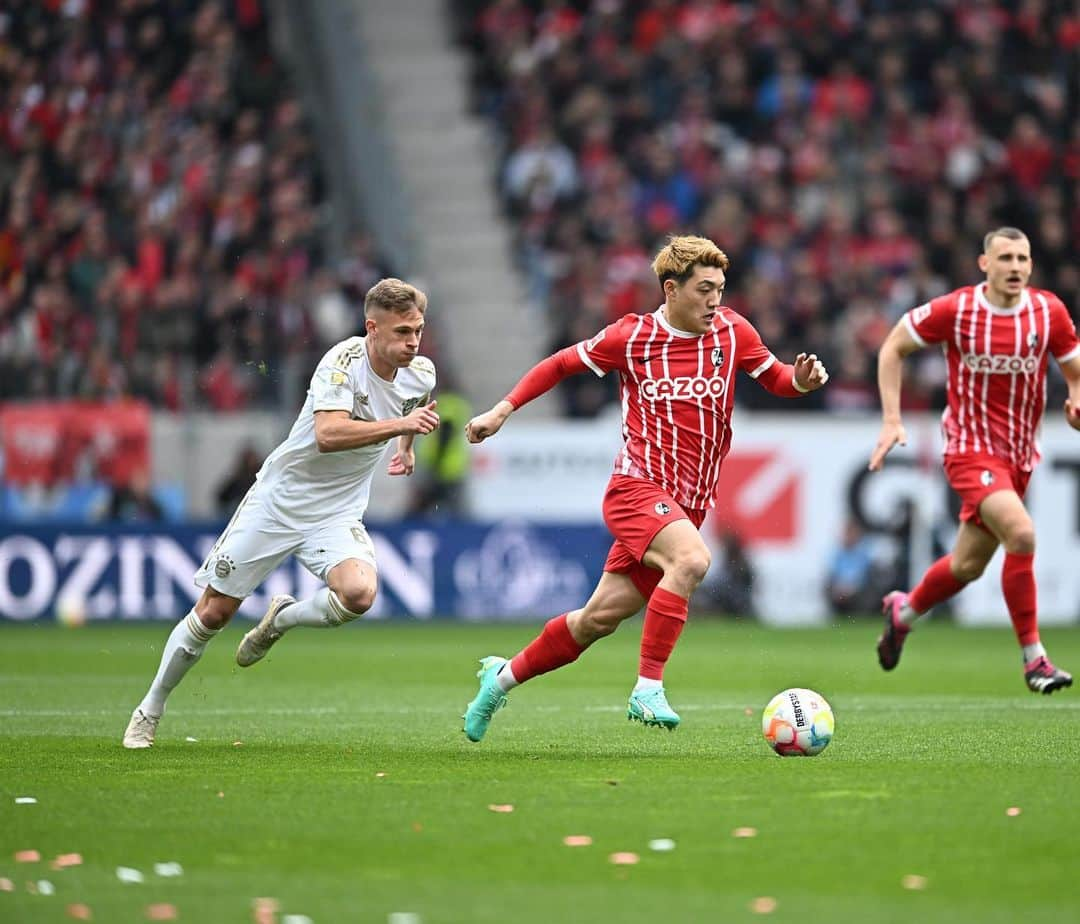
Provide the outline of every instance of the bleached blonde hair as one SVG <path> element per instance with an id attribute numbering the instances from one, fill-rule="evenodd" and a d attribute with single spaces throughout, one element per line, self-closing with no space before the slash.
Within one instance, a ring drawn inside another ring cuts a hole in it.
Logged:
<path id="1" fill-rule="evenodd" d="M 662 285 L 668 279 L 673 279 L 681 286 L 693 273 L 696 265 L 718 268 L 726 272 L 730 262 L 726 254 L 712 241 L 703 237 L 687 235 L 687 236 L 670 236 L 668 242 L 653 259 L 652 267 Z"/>

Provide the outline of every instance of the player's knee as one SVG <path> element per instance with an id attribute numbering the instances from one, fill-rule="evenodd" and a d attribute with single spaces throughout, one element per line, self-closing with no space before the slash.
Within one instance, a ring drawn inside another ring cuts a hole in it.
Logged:
<path id="1" fill-rule="evenodd" d="M 362 615 L 368 611 L 374 603 L 377 590 L 373 584 L 358 584 L 342 588 L 338 593 L 338 597 L 345 609 L 356 616 Z"/>
<path id="2" fill-rule="evenodd" d="M 695 587 L 703 581 L 711 564 L 711 555 L 707 549 L 703 546 L 699 548 L 688 550 L 677 557 L 672 566 L 675 576 L 688 585 Z"/>
<path id="3" fill-rule="evenodd" d="M 1036 541 L 1033 524 L 1027 522 L 1008 531 L 1003 543 L 1008 553 L 1026 555 L 1034 553 Z"/>
<path id="4" fill-rule="evenodd" d="M 204 593 L 197 602 L 194 608 L 197 616 L 206 628 L 213 630 L 221 629 L 228 623 L 239 607 L 240 601 L 234 598 L 219 594 L 210 594 Z"/>

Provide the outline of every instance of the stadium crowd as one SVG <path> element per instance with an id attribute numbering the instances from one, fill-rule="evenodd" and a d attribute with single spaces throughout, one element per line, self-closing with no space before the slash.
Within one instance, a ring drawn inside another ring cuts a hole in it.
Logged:
<path id="1" fill-rule="evenodd" d="M 626 312 L 653 310 L 660 297 L 648 258 L 671 230 L 685 230 L 711 237 L 734 258 L 726 301 L 753 321 L 778 354 L 789 360 L 807 343 L 827 360 L 833 379 L 818 395 L 799 404 L 840 411 L 876 408 L 873 358 L 888 329 L 907 308 L 979 278 L 975 262 L 985 232 L 997 224 L 1016 224 L 1031 236 L 1036 273 L 1031 284 L 1055 290 L 1072 308 L 1080 304 L 1080 275 L 1073 250 L 1080 235 L 1080 4 L 1041 0 L 902 2 L 895 0 L 760 0 L 754 3 L 713 0 L 454 0 L 460 40 L 473 50 L 475 108 L 490 117 L 503 144 L 499 186 L 507 209 L 515 218 L 520 257 L 535 299 L 550 311 L 559 346 L 578 341 Z M 936 351 L 925 351 L 905 392 L 906 407 L 937 407 L 943 402 L 944 363 Z M 588 417 L 614 397 L 605 383 L 571 380 L 564 393 L 567 413 Z M 756 389 L 742 389 L 741 401 L 771 407 L 776 400 Z"/>
<path id="2" fill-rule="evenodd" d="M 271 46 L 263 0 L 18 0 L 0 6 L 0 395 L 6 398 L 85 397 L 99 400 L 134 395 L 171 410 L 205 407 L 226 411 L 268 403 L 296 404 L 297 395 L 282 393 L 280 369 L 293 358 L 306 375 L 312 353 L 356 331 L 356 306 L 371 283 L 384 274 L 368 238 L 359 234 L 344 265 L 330 267 L 323 251 L 320 227 L 324 197 L 319 165 L 301 107 Z"/>

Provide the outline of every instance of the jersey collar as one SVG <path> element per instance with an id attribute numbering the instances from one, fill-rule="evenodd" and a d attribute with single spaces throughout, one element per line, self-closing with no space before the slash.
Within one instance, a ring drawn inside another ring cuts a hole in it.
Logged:
<path id="1" fill-rule="evenodd" d="M 1004 315 L 1013 315 L 1030 307 L 1030 291 L 1028 287 L 1024 287 L 1021 299 L 1018 305 L 1011 308 L 1000 307 L 991 303 L 985 296 L 986 283 L 980 283 L 975 286 L 975 296 L 980 306 L 987 310 L 993 314 Z"/>
<path id="2" fill-rule="evenodd" d="M 704 335 L 686 331 L 677 328 L 671 325 L 664 314 L 663 305 L 658 308 L 654 314 L 659 324 L 670 334 L 675 337 L 690 339 L 698 339 Z"/>

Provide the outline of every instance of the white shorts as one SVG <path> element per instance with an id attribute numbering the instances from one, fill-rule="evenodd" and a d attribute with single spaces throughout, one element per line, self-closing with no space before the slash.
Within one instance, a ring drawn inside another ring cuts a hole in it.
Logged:
<path id="1" fill-rule="evenodd" d="M 213 546 L 193 580 L 198 587 L 210 586 L 219 592 L 243 600 L 289 555 L 295 555 L 307 570 L 324 582 L 330 569 L 348 559 L 359 559 L 377 569 L 373 544 L 361 520 L 355 517 L 329 520 L 302 532 L 283 524 L 262 502 L 257 484 L 245 496 L 228 524 Z"/>

